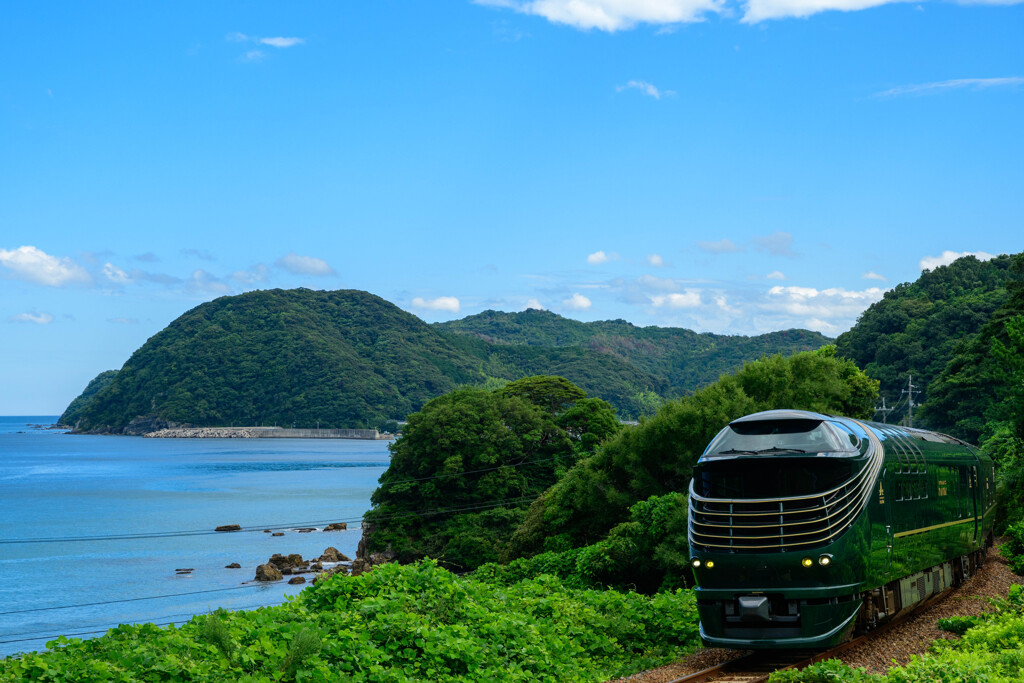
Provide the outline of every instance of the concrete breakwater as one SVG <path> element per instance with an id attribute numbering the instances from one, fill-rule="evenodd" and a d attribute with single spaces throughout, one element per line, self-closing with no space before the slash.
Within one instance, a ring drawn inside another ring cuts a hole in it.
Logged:
<path id="1" fill-rule="evenodd" d="M 376 429 L 293 429 L 277 427 L 191 427 L 187 428 L 168 428 L 144 434 L 145 438 L 306 438 L 378 440 L 395 438 L 390 434 L 382 434 Z"/>

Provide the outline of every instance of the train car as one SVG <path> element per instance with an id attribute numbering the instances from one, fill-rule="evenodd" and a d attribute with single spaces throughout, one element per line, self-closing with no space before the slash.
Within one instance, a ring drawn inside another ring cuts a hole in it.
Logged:
<path id="1" fill-rule="evenodd" d="M 991 542 L 995 487 L 992 459 L 959 439 L 933 432 L 796 410 L 772 410 L 735 419 L 712 440 L 694 468 L 689 497 L 689 542 L 703 642 L 710 646 L 748 649 L 827 648 L 845 640 L 854 630 L 866 630 L 965 580 L 981 565 Z"/>

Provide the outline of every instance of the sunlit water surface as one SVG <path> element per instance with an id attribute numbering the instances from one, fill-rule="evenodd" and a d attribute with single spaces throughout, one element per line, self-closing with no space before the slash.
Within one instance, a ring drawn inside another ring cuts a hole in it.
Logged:
<path id="1" fill-rule="evenodd" d="M 256 567 L 275 552 L 317 557 L 330 545 L 352 558 L 361 533 L 358 521 L 369 506 L 369 498 L 388 463 L 387 441 L 275 439 L 151 439 L 115 436 L 77 436 L 30 427 L 31 423 L 52 424 L 56 416 L 0 417 L 0 642 L 0 655 L 40 649 L 55 635 L 101 631 L 118 623 L 179 621 L 218 608 L 239 609 L 280 603 L 304 586 L 252 583 Z M 210 530 L 223 524 L 239 524 L 259 531 L 167 537 L 73 541 L 80 537 Z M 288 529 L 282 538 L 261 531 L 268 526 L 322 526 L 331 521 L 349 521 L 349 531 L 301 533 Z M 44 608 L 237 587 L 205 594 L 40 611 Z M 55 543 L 23 540 L 65 538 Z M 176 574 L 179 568 L 192 568 L 191 574 Z M 233 561 L 243 569 L 225 569 Z"/>

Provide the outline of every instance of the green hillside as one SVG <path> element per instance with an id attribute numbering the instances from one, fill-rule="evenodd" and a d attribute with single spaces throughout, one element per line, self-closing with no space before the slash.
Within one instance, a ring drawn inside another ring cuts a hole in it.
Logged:
<path id="1" fill-rule="evenodd" d="M 403 419 L 432 399 L 462 385 L 497 386 L 529 375 L 554 374 L 568 378 L 591 395 L 609 401 L 623 418 L 653 413 L 665 398 L 684 394 L 765 353 L 789 353 L 821 346 L 827 339 L 813 332 L 794 330 L 749 338 L 697 334 L 683 329 L 636 327 L 623 321 L 583 323 L 538 310 L 513 315 L 490 312 L 452 323 L 430 325 L 377 296 L 356 290 L 320 291 L 298 289 L 259 291 L 216 299 L 186 312 L 137 350 L 119 371 L 98 376 L 67 410 L 61 421 L 82 431 L 119 432 L 138 417 L 199 426 L 270 425 L 305 427 L 375 427 L 387 420 Z M 476 332 L 485 320 L 505 321 L 506 333 Z"/>
<path id="2" fill-rule="evenodd" d="M 603 321 L 586 323 L 567 319 L 548 311 L 530 309 L 516 314 L 490 310 L 459 320 L 435 324 L 436 328 L 458 334 L 471 335 L 492 343 L 551 348 L 574 347 L 625 360 L 643 372 L 660 379 L 660 385 L 673 396 L 682 395 L 715 381 L 723 374 L 740 366 L 743 362 L 778 353 L 785 355 L 820 348 L 831 340 L 813 331 L 792 329 L 752 337 L 702 334 L 684 328 L 638 327 L 624 320 Z M 587 391 L 593 393 L 584 383 L 571 378 Z M 652 384 L 652 390 L 664 394 Z"/>
<path id="3" fill-rule="evenodd" d="M 327 292 L 301 289 L 260 291 L 216 299 L 185 313 L 136 351 L 112 380 L 80 414 L 79 430 L 119 430 L 137 416 L 155 416 L 165 420 L 204 426 L 239 424 L 273 424 L 303 427 L 350 427 L 371 425 L 388 418 L 401 419 L 431 398 L 463 384 L 483 381 L 475 360 L 456 350 L 427 324 L 377 296 L 353 290 Z"/>
<path id="4" fill-rule="evenodd" d="M 926 271 L 915 282 L 899 284 L 863 313 L 854 327 L 838 337 L 836 343 L 839 354 L 853 360 L 872 377 L 880 381 L 880 392 L 891 406 L 896 404 L 911 374 L 915 385 L 923 391 L 914 400 L 920 404 L 928 400 L 931 385 L 950 361 L 958 344 L 976 335 L 1007 299 L 1007 284 L 1012 278 L 1010 256 L 1003 255 L 983 263 L 972 256 L 964 257 L 949 265 Z M 905 414 L 905 407 L 888 416 L 890 422 L 901 420 Z M 950 429 L 948 424 L 930 424 L 935 429 Z"/>

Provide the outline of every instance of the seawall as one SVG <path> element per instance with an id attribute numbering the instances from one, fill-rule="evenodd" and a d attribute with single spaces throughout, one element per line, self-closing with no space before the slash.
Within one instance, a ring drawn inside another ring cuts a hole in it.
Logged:
<path id="1" fill-rule="evenodd" d="M 145 438 L 276 438 L 351 439 L 370 440 L 393 439 L 393 435 L 387 434 L 381 435 L 377 429 L 293 429 L 277 427 L 206 427 L 204 428 L 173 428 L 163 429 L 145 434 Z"/>

